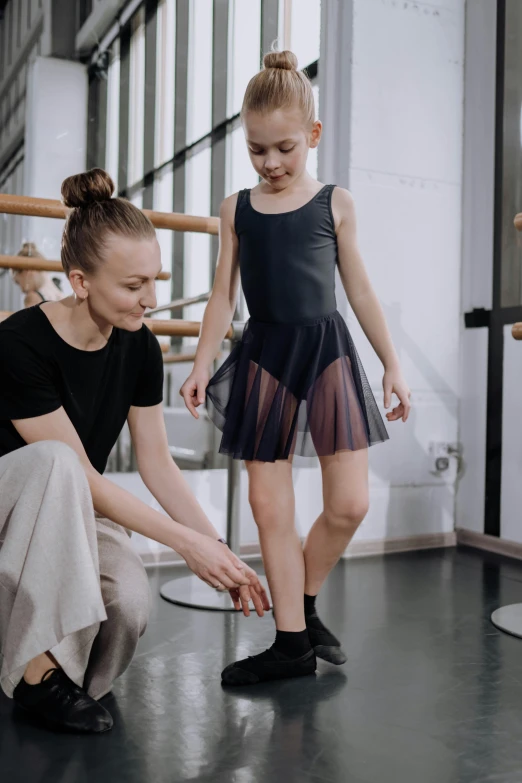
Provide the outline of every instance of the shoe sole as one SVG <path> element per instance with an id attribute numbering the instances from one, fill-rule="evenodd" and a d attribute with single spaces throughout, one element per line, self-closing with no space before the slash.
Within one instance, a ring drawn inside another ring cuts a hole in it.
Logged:
<path id="1" fill-rule="evenodd" d="M 334 665 L 342 665 L 347 661 L 347 657 L 342 648 L 337 646 L 318 645 L 314 647 L 315 656 Z"/>
<path id="2" fill-rule="evenodd" d="M 112 730 L 113 725 L 107 727 L 98 731 L 81 729 L 76 727 L 69 726 L 55 722 L 38 713 L 37 713 L 26 707 L 19 702 L 15 702 L 16 707 L 31 719 L 35 725 L 38 724 L 58 733 L 77 734 L 101 734 Z"/>
<path id="3" fill-rule="evenodd" d="M 289 679 L 306 676 L 315 675 L 315 668 L 314 671 L 306 672 L 299 674 L 294 674 L 271 678 L 261 679 L 251 672 L 239 671 L 233 671 L 228 674 L 226 679 L 221 680 L 222 685 L 229 686 L 246 686 L 285 679 Z"/>

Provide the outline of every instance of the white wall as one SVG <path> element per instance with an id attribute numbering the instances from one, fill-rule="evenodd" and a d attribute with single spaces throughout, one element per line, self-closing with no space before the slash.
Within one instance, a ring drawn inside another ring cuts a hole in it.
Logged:
<path id="1" fill-rule="evenodd" d="M 433 0 L 429 3 L 386 0 L 354 0 L 353 29 L 350 185 L 357 206 L 360 246 L 373 283 L 385 312 L 412 393 L 413 410 L 410 422 L 390 425 L 391 442 L 371 450 L 371 510 L 357 536 L 361 538 L 405 536 L 450 531 L 454 524 L 455 464 L 446 475 L 434 476 L 428 449 L 430 441 L 457 442 L 458 434 L 462 130 L 463 119 L 464 0 Z M 382 367 L 353 317 L 348 321 L 373 389 L 381 404 Z"/>

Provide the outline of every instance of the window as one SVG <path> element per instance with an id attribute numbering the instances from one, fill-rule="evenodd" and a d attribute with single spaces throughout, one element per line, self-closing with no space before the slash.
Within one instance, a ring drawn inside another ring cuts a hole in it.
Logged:
<path id="1" fill-rule="evenodd" d="M 142 8 L 133 16 L 130 49 L 129 135 L 128 172 L 128 183 L 132 184 L 139 181 L 143 178 L 144 146 L 144 120 L 145 50 L 145 24 L 144 9 Z"/>
<path id="2" fill-rule="evenodd" d="M 116 186 L 116 193 L 118 190 L 118 166 L 119 144 L 119 103 L 120 81 L 120 53 L 119 40 L 115 40 L 110 55 L 110 60 L 107 77 L 108 84 L 107 95 L 106 165 L 106 169 L 113 179 Z"/>
<path id="3" fill-rule="evenodd" d="M 190 5 L 189 29 L 188 66 L 187 127 L 187 145 L 191 144 L 211 131 L 212 64 L 212 56 L 213 4 L 212 0 L 191 0 Z"/>
<path id="4" fill-rule="evenodd" d="M 231 0 L 229 8 L 229 48 L 228 71 L 228 107 L 227 116 L 232 116 L 239 113 L 247 85 L 250 79 L 259 71 L 261 58 L 261 0 L 250 0 L 246 3 L 242 0 Z"/>
<path id="5" fill-rule="evenodd" d="M 157 48 L 156 57 L 157 63 L 155 133 L 155 165 L 160 166 L 173 157 L 174 151 L 175 87 L 175 60 L 176 26 L 175 0 L 161 0 L 158 6 L 157 25 Z"/>

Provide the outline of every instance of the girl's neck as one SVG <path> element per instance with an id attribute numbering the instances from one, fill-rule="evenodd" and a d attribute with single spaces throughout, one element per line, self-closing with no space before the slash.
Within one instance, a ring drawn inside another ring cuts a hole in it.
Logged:
<path id="1" fill-rule="evenodd" d="M 283 200 L 286 198 L 290 199 L 295 194 L 300 194 L 312 191 L 317 188 L 319 183 L 305 170 L 302 174 L 282 190 L 278 190 L 264 180 L 253 190 L 260 195 L 272 195 Z"/>

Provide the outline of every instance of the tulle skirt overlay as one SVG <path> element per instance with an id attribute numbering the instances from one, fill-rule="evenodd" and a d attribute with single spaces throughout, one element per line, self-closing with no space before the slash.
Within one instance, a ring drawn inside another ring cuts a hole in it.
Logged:
<path id="1" fill-rule="evenodd" d="M 331 455 L 342 450 L 354 451 L 387 440 L 388 435 L 355 347 L 342 316 L 337 311 L 325 317 L 299 324 L 264 323 L 251 319 L 247 322 L 242 338 L 213 377 L 207 388 L 207 407 L 210 418 L 223 434 L 219 452 L 240 459 L 272 462 L 295 454 L 307 457 Z"/>

